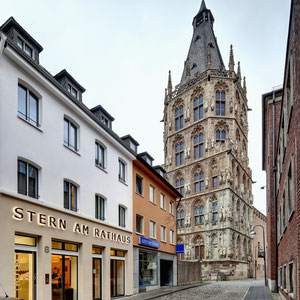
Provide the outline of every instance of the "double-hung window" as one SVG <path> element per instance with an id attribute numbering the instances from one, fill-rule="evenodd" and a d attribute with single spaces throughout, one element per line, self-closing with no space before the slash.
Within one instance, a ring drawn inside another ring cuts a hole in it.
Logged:
<path id="1" fill-rule="evenodd" d="M 161 226 L 161 241 L 165 242 L 166 240 L 166 227 L 165 226 Z"/>
<path id="2" fill-rule="evenodd" d="M 154 187 L 151 185 L 150 184 L 149 191 L 149 198 L 150 202 L 155 203 L 155 187 Z"/>
<path id="3" fill-rule="evenodd" d="M 194 101 L 194 120 L 195 122 L 203 118 L 204 115 L 203 110 L 203 95 L 200 95 L 199 98 L 195 98 Z"/>
<path id="4" fill-rule="evenodd" d="M 31 124 L 37 127 L 40 127 L 39 120 L 39 102 L 38 97 L 33 94 L 33 93 L 23 86 L 19 84 L 18 87 L 18 115 L 22 118 L 26 120 Z"/>
<path id="5" fill-rule="evenodd" d="M 77 211 L 77 188 L 74 184 L 70 182 L 65 180 L 64 183 L 64 208 L 67 209 L 74 211 Z"/>
<path id="6" fill-rule="evenodd" d="M 165 196 L 162 192 L 160 195 L 160 205 L 162 209 L 165 209 Z"/>
<path id="7" fill-rule="evenodd" d="M 170 230 L 170 244 L 174 244 L 174 231 L 172 230 Z"/>
<path id="8" fill-rule="evenodd" d="M 32 197 L 37 199 L 39 197 L 38 194 L 38 169 L 30 164 L 26 162 L 19 160 L 18 161 L 18 193 Z"/>
<path id="9" fill-rule="evenodd" d="M 104 221 L 105 219 L 105 204 L 106 200 L 102 197 L 98 195 L 96 195 L 95 198 L 95 218 Z"/>
<path id="10" fill-rule="evenodd" d="M 65 117 L 64 122 L 64 144 L 71 149 L 77 152 L 78 151 L 77 130 L 77 126 L 67 119 Z"/>
<path id="11" fill-rule="evenodd" d="M 156 238 L 156 224 L 155 222 L 150 220 L 150 224 L 149 222 L 150 228 L 150 238 Z"/>
<path id="12" fill-rule="evenodd" d="M 225 92 L 223 91 L 216 91 L 216 115 L 223 116 L 225 116 Z"/>
<path id="13" fill-rule="evenodd" d="M 95 145 L 95 164 L 100 167 L 103 168 L 105 168 L 105 148 L 103 146 L 96 142 Z"/>
<path id="14" fill-rule="evenodd" d="M 184 164 L 184 144 L 182 141 L 180 144 L 176 144 L 175 147 L 175 154 L 176 166 L 179 166 Z"/>
<path id="15" fill-rule="evenodd" d="M 127 227 L 126 226 L 125 220 L 126 208 L 120 205 L 119 206 L 119 226 L 123 227 Z"/>
<path id="16" fill-rule="evenodd" d="M 119 158 L 119 180 L 123 182 L 127 181 L 126 180 L 125 174 L 126 172 L 126 167 L 125 163 L 121 160 Z"/>
<path id="17" fill-rule="evenodd" d="M 171 199 L 170 202 L 170 214 L 174 215 L 174 203 Z"/>

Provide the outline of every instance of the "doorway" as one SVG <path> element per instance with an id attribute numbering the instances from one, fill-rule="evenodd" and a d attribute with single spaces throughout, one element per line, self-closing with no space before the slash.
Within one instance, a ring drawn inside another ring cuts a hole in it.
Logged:
<path id="1" fill-rule="evenodd" d="M 102 284 L 101 280 L 102 264 L 101 258 L 93 258 L 93 300 L 100 300 L 102 296 L 101 289 Z"/>
<path id="2" fill-rule="evenodd" d="M 111 296 L 113 297 L 120 296 L 124 296 L 125 294 L 125 260 L 111 259 Z"/>
<path id="3" fill-rule="evenodd" d="M 160 285 L 163 286 L 172 286 L 173 284 L 173 261 L 163 260 L 161 258 L 160 263 Z"/>
<path id="4" fill-rule="evenodd" d="M 20 298 L 26 300 L 36 300 L 36 253 L 27 251 L 16 250 L 15 253 L 15 297 Z"/>
<path id="5" fill-rule="evenodd" d="M 60 255 L 52 254 L 52 267 L 51 271 L 52 287 L 52 300 L 77 300 L 77 271 L 78 265 L 77 260 L 77 256 Z"/>

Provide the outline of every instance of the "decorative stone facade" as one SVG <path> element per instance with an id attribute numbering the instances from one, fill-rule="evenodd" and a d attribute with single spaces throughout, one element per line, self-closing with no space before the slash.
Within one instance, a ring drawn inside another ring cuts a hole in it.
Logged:
<path id="1" fill-rule="evenodd" d="M 173 91 L 170 72 L 164 107 L 164 146 L 166 175 L 168 180 L 184 194 L 177 207 L 178 244 L 185 244 L 185 253 L 179 257 L 184 260 L 195 261 L 202 259 L 204 279 L 209 279 L 210 273 L 219 271 L 232 278 L 241 278 L 250 276 L 252 249 L 250 231 L 253 219 L 252 204 L 253 204 L 251 171 L 249 167 L 248 152 L 248 130 L 247 113 L 248 107 L 245 78 L 242 86 L 241 81 L 240 64 L 236 73 L 234 69 L 234 61 L 232 47 L 230 53 L 229 71 L 225 69 L 213 31 L 213 19 L 211 11 L 207 9 L 203 1 L 199 12 L 193 21 L 194 33 L 184 71 L 183 78 Z M 199 37 L 204 40 L 210 31 L 209 40 L 213 40 L 215 44 L 207 43 L 208 51 L 201 52 L 203 48 L 203 42 L 198 50 L 197 45 Z M 191 73 L 190 68 L 195 65 L 203 66 L 204 61 L 207 67 L 204 72 Z M 219 69 L 211 69 L 214 65 L 218 65 Z"/>

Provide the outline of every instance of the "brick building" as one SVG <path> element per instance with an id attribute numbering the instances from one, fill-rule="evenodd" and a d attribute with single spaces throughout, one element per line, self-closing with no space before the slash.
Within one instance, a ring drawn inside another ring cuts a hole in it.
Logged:
<path id="1" fill-rule="evenodd" d="M 300 184 L 299 180 L 300 164 L 299 154 L 300 140 L 300 95 L 299 88 L 300 80 L 299 76 L 300 68 L 300 39 L 299 35 L 300 17 L 300 0 L 291 1 L 291 8 L 285 67 L 284 79 L 282 93 L 282 101 L 279 96 L 276 103 L 276 91 L 272 91 L 272 101 L 270 98 L 271 94 L 263 96 L 263 116 L 264 120 L 263 145 L 264 145 L 263 154 L 264 168 L 267 173 L 267 186 L 268 236 L 269 261 L 270 265 L 268 277 L 270 286 L 272 290 L 278 290 L 282 299 L 300 299 L 300 265 L 299 261 L 300 253 L 300 245 L 299 241 L 300 233 L 299 221 L 300 213 Z M 275 151 L 269 153 L 270 147 Z"/>
<path id="2" fill-rule="evenodd" d="M 213 30 L 214 18 L 211 12 L 202 0 L 201 8 L 193 20 L 193 35 L 180 83 L 173 90 L 170 72 L 164 107 L 164 145 L 165 161 L 164 166 L 167 172 L 166 177 L 178 190 L 184 196 L 177 209 L 177 224 L 178 244 L 184 244 L 184 254 L 180 256 L 181 260 L 198 262 L 202 258 L 203 278 L 208 280 L 211 273 L 222 272 L 230 278 L 244 278 L 250 276 L 251 270 L 252 249 L 250 233 L 252 221 L 252 174 L 249 167 L 248 152 L 248 123 L 247 118 L 248 104 L 245 77 L 242 81 L 240 62 L 236 71 L 232 46 L 229 57 L 229 68 L 226 70 Z"/>

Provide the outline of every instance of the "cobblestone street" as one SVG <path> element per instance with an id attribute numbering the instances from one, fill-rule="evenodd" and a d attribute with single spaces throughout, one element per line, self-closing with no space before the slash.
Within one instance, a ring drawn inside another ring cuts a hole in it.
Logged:
<path id="1" fill-rule="evenodd" d="M 263 280 L 239 280 L 237 281 L 209 282 L 209 283 L 202 285 L 198 287 L 185 290 L 174 293 L 164 296 L 156 298 L 154 299 L 163 300 L 191 300 L 195 299 L 212 300 L 239 300 L 243 299 L 247 292 L 250 286 L 263 286 Z"/>

